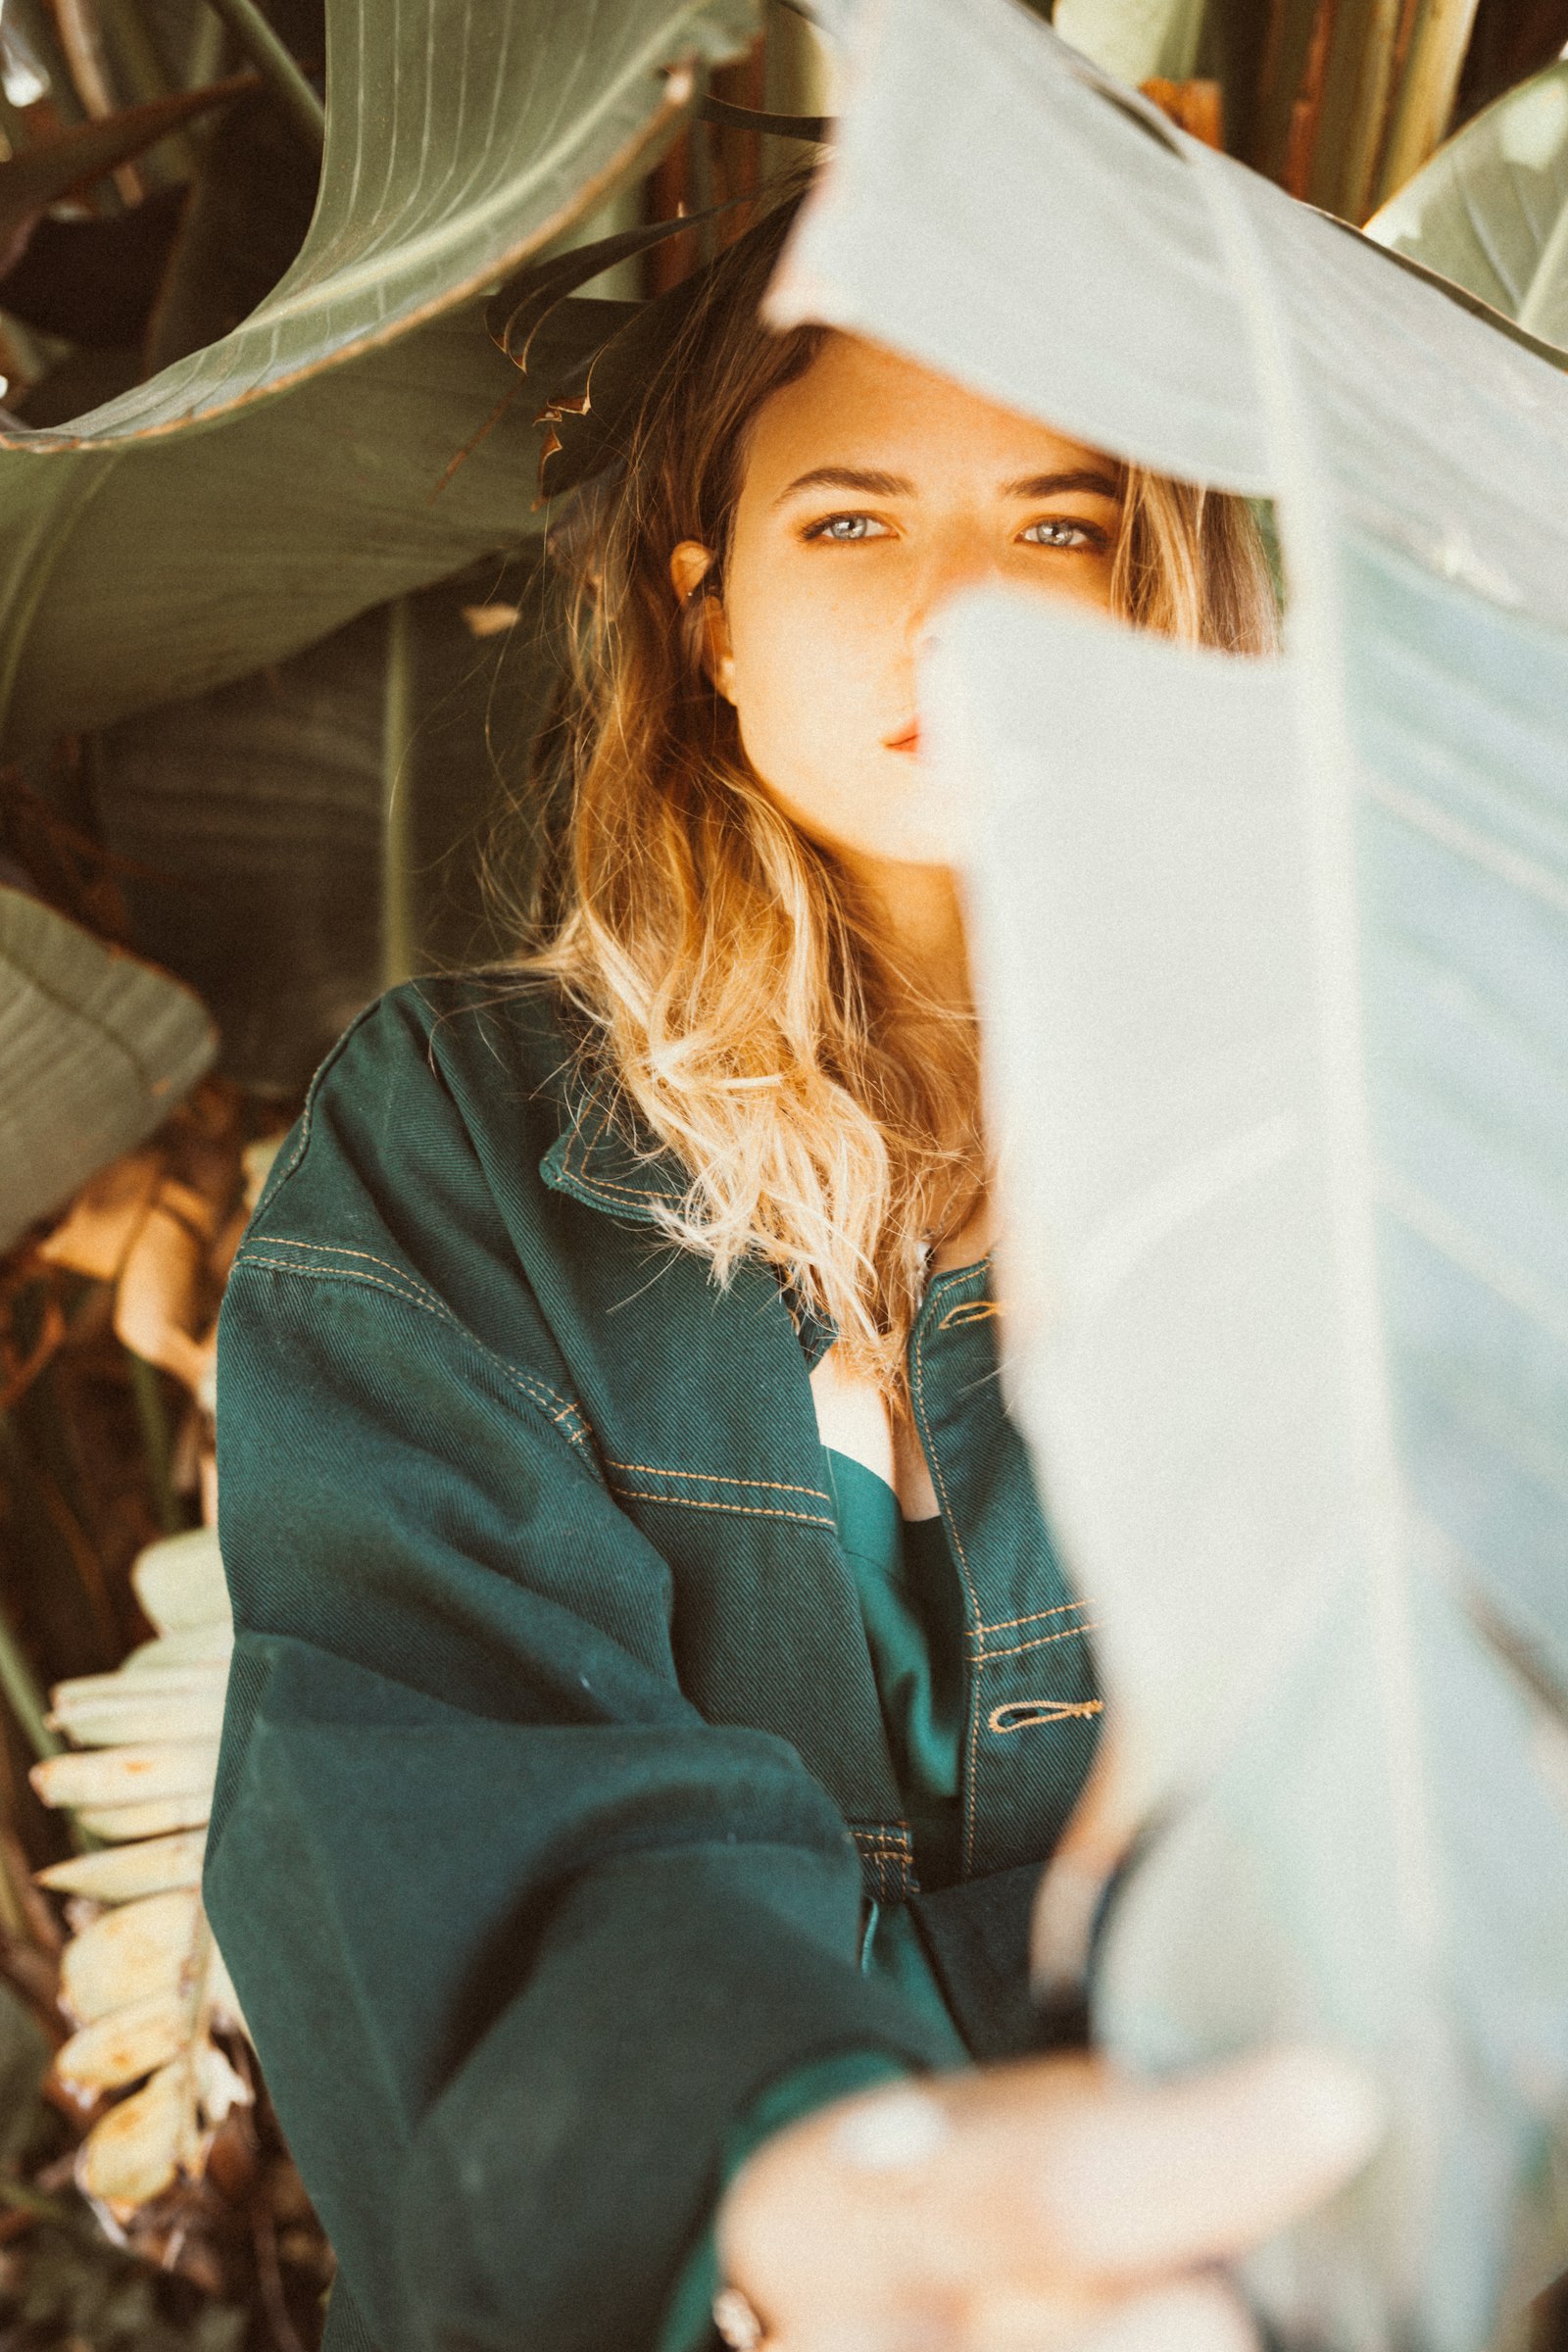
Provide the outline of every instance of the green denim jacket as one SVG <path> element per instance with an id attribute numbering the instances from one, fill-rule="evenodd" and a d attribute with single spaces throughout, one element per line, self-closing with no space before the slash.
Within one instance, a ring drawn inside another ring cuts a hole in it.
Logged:
<path id="1" fill-rule="evenodd" d="M 854 1583 L 839 1545 L 808 1373 L 833 1337 L 753 1261 L 724 1289 L 658 1231 L 654 1203 L 684 1189 L 680 1169 L 611 1117 L 611 1093 L 543 988 L 494 973 L 400 988 L 364 1013 L 326 1061 L 241 1246 L 220 1317 L 219 1429 L 221 1544 L 235 1604 L 236 1643 L 206 1876 L 207 1901 L 289 2139 L 340 2259 L 333 2343 L 644 2352 L 709 2213 L 734 2125 L 792 2072 L 851 2052 L 917 2068 L 951 2062 L 954 2040 L 859 1964 L 866 1903 L 907 1903 L 966 2048 L 984 2058 L 1034 2046 L 1024 1963 L 1031 1891 L 1084 1779 L 1097 1731 L 1093 1663 L 998 1388 L 996 1308 L 984 1263 L 933 1279 L 909 1346 L 913 1404 L 964 1596 L 967 1684 L 961 1877 L 948 1887 L 918 1886 Z"/>

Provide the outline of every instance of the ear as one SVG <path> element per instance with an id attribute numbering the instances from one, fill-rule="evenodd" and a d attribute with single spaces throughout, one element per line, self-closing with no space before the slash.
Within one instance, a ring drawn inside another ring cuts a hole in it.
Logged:
<path id="1" fill-rule="evenodd" d="M 669 575 L 676 598 L 684 609 L 698 597 L 702 599 L 703 666 L 719 694 L 732 701 L 733 656 L 721 599 L 715 589 L 703 589 L 703 582 L 714 566 L 714 553 L 697 541 L 682 541 L 674 550 L 669 561 Z"/>

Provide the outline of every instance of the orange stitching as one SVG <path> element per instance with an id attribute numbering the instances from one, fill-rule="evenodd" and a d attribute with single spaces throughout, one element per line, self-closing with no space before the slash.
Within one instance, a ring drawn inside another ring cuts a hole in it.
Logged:
<path id="1" fill-rule="evenodd" d="M 555 1424 L 575 1416 L 581 1428 L 568 1434 L 568 1442 L 575 1443 L 589 1432 L 586 1418 L 575 1404 L 560 1400 L 552 1391 L 516 1370 L 476 1339 L 438 1299 L 416 1291 L 347 1267 L 320 1270 L 339 1279 L 381 1289 L 430 1314 L 470 1341 L 489 1361 L 498 1364 L 514 1385 L 542 1410 L 552 1403 L 561 1407 L 549 1416 Z M 261 1255 L 247 1248 L 237 1255 L 235 1262 L 269 1267 L 315 1277 L 316 1269 Z"/>
<path id="2" fill-rule="evenodd" d="M 833 1498 L 827 1492 L 786 1482 L 751 1480 L 724 1475 L 663 1468 L 660 1466 L 608 1460 L 606 1465 L 611 1468 L 674 1479 L 693 1480 L 751 1488 L 760 1491 L 780 1491 L 807 1494 L 830 1504 Z"/>
<path id="3" fill-rule="evenodd" d="M 336 1273 L 339 1278 L 380 1288 L 399 1298 L 402 1302 L 414 1304 L 444 1321 L 455 1321 L 438 1302 L 402 1284 L 389 1283 L 376 1276 L 368 1276 L 352 1268 L 321 1269 L 323 1273 Z M 291 1261 L 260 1256 L 248 1250 L 241 1252 L 234 1262 L 262 1265 L 312 1276 L 316 1270 L 308 1266 L 303 1267 Z"/>
<path id="4" fill-rule="evenodd" d="M 583 1421 L 582 1409 L 561 1396 L 547 1381 L 539 1381 L 492 1351 L 462 1323 L 440 1296 L 387 1258 L 380 1258 L 369 1249 L 347 1249 L 336 1242 L 299 1242 L 285 1232 L 268 1235 L 274 1249 L 314 1249 L 339 1258 L 366 1258 L 373 1265 L 383 1265 L 406 1285 L 394 1294 L 409 1305 L 418 1305 L 483 1348 L 492 1363 L 501 1365 L 521 1391 L 543 1409 L 558 1405 L 549 1421 Z M 342 1276 L 344 1282 L 376 1282 L 376 1288 L 389 1293 L 394 1284 L 376 1281 L 376 1275 L 360 1275 L 347 1264 L 325 1269 Z M 247 1259 L 255 1265 L 273 1265 L 298 1275 L 308 1275 L 308 1265 L 287 1265 L 282 1258 L 254 1258 L 247 1250 Z"/>
<path id="5" fill-rule="evenodd" d="M 613 1486 L 613 1491 L 623 1498 L 656 1501 L 674 1507 L 686 1507 L 730 1512 L 739 1515 L 764 1516 L 789 1520 L 802 1524 L 833 1529 L 837 1523 L 831 1518 L 764 1506 L 752 1506 L 720 1500 L 716 1501 L 679 1495 L 661 1494 Z"/>
<path id="6" fill-rule="evenodd" d="M 973 1662 L 980 1668 L 1017 1655 L 1026 1654 L 1043 1646 L 1068 1639 L 1078 1638 L 1098 1630 L 1098 1622 L 1044 1636 L 999 1652 L 978 1651 Z"/>
<path id="7" fill-rule="evenodd" d="M 949 1268 L 931 1278 L 927 1294 L 929 1299 L 948 1287 L 984 1278 L 991 1265 L 993 1251 L 988 1250 L 981 1258 L 966 1266 Z"/>
<path id="8" fill-rule="evenodd" d="M 461 1332 L 466 1328 L 433 1291 L 394 1263 L 371 1253 L 339 1245 L 320 1245 L 291 1237 L 272 1235 L 267 1237 L 273 1247 L 295 1248 L 339 1257 L 362 1258 L 396 1275 L 406 1288 L 397 1294 L 411 1303 L 419 1303 Z M 501 1362 L 514 1382 L 558 1423 L 570 1418 L 583 1420 L 578 1405 L 563 1398 L 546 1384 L 526 1374 L 485 1349 L 494 1361 Z M 375 1279 L 356 1276 L 351 1268 L 334 1268 L 344 1279 Z M 311 1268 L 293 1268 L 309 1274 Z M 275 1265 L 281 1261 L 267 1260 Z"/>
<path id="9" fill-rule="evenodd" d="M 938 1325 L 940 1331 L 964 1324 L 981 1321 L 1002 1314 L 1000 1303 L 992 1300 L 981 1299 L 962 1302 L 951 1309 Z"/>
<path id="10" fill-rule="evenodd" d="M 994 1735 L 1004 1736 L 1016 1730 L 1096 1716 L 1103 1711 L 1103 1699 L 1077 1702 L 1034 1699 L 1009 1702 L 993 1709 L 988 1719 L 988 1728 Z M 1018 1721 L 1003 1722 L 1001 1717 L 1018 1714 Z M 1019 1711 L 1030 1709 L 1039 1710 L 1033 1714 Z"/>
<path id="11" fill-rule="evenodd" d="M 564 1171 L 584 1183 L 634 1200 L 650 1200 L 660 1197 L 660 1189 L 656 1187 L 635 1188 L 613 1182 L 598 1174 L 590 1180 L 585 1169 L 588 1152 L 601 1141 L 612 1125 L 611 1111 L 607 1105 L 599 1126 L 590 1138 L 581 1124 L 575 1120 L 563 1160 Z M 571 1150 L 573 1141 L 581 1144 L 582 1155 L 576 1167 L 572 1166 Z"/>
<path id="12" fill-rule="evenodd" d="M 345 1246 L 317 1244 L 292 1237 L 270 1234 L 267 1238 L 273 1247 L 287 1247 L 349 1257 L 357 1257 L 381 1266 L 431 1297 L 437 1296 L 403 1267 L 366 1251 L 350 1249 Z"/>
<path id="13" fill-rule="evenodd" d="M 1015 1630 L 1022 1626 L 1042 1621 L 1074 1609 L 1083 1609 L 1093 1604 L 1080 1600 L 1074 1600 L 1050 1609 L 1008 1621 L 998 1621 L 992 1624 L 980 1626 L 977 1630 L 981 1636 L 997 1632 Z"/>

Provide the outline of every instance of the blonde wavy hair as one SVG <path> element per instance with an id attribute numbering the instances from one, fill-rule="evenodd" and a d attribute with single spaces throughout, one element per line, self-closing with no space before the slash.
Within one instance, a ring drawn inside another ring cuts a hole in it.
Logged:
<path id="1" fill-rule="evenodd" d="M 793 1294 L 835 1324 L 847 1366 L 873 1378 L 896 1411 L 907 1411 L 906 1352 L 935 1245 L 966 1224 L 986 1189 L 975 1019 L 925 1004 L 905 979 L 846 868 L 780 811 L 742 753 L 733 708 L 712 689 L 704 666 L 704 596 L 720 592 L 752 419 L 770 395 L 810 368 L 828 330 L 766 331 L 758 308 L 799 196 L 796 189 L 715 263 L 643 398 L 612 493 L 575 535 L 571 672 L 563 731 L 566 807 L 520 964 L 561 987 L 638 1121 L 689 1173 L 684 1200 L 660 1212 L 670 1240 L 707 1257 L 721 1285 L 746 1255 L 766 1259 Z M 1133 624 L 1238 652 L 1262 653 L 1276 643 L 1276 606 L 1262 541 L 1246 502 L 1129 466 L 1113 578 L 1114 609 Z M 715 571 L 682 610 L 671 595 L 668 558 L 683 540 L 716 550 Z"/>

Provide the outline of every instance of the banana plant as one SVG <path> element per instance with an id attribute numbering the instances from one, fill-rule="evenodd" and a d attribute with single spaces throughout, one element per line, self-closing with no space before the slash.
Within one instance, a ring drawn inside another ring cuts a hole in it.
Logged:
<path id="1" fill-rule="evenodd" d="M 242 325 L 67 427 L 0 432 L 0 710 L 13 752 L 242 676 L 318 639 L 367 608 L 440 577 L 531 529 L 534 437 L 516 376 L 483 331 L 481 290 L 646 168 L 691 113 L 707 66 L 743 48 L 755 23 L 751 0 L 549 0 L 496 22 L 450 0 L 419 0 L 383 21 L 368 0 L 333 0 L 327 11 L 327 124 L 319 198 L 305 245 L 285 277 Z M 136 592 L 125 591 L 124 550 L 137 551 Z"/>
<path id="2" fill-rule="evenodd" d="M 153 1151 L 130 1154 L 89 1184 L 44 1247 L 54 1264 L 113 1285 L 115 1329 L 127 1347 L 182 1383 L 198 1410 L 204 1524 L 143 1548 L 131 1569 L 131 1587 L 154 1635 L 112 1672 L 70 1678 L 52 1690 L 48 1729 L 75 1743 L 36 1765 L 32 1785 L 47 1805 L 70 1809 L 79 1836 L 98 1844 L 39 1873 L 40 1885 L 82 1905 L 59 1961 L 59 2002 L 73 2030 L 53 2059 L 54 2078 L 74 2098 L 112 2101 L 81 2142 L 75 2168 L 78 2186 L 120 2224 L 183 2180 L 200 2180 L 216 2133 L 233 2108 L 251 2102 L 250 2074 L 236 2071 L 222 2039 L 244 2034 L 243 2020 L 204 1913 L 200 1882 L 232 1643 L 232 1623 L 217 1537 L 213 1436 L 217 1293 L 279 1140 L 276 1136 L 242 1152 L 243 1203 L 232 1203 L 234 1145 L 195 1157 L 184 1182 Z"/>
<path id="3" fill-rule="evenodd" d="M 1220 92 L 1227 148 L 1304 199 L 1356 223 L 1406 182 L 1442 140 L 1453 111 L 1477 11 L 1476 0 L 1277 0 L 1265 11 L 1249 0 L 1058 0 L 1052 20 L 1058 32 L 1102 67 L 1133 84 L 1169 76 L 1212 75 Z"/>
<path id="4" fill-rule="evenodd" d="M 490 561 L 365 615 L 264 674 L 124 719 L 98 736 L 90 770 L 91 817 L 108 850 L 123 861 L 122 886 L 133 934 L 146 952 L 197 990 L 220 1028 L 220 1070 L 259 1095 L 286 1100 L 298 1093 L 346 1021 L 384 985 L 444 962 L 490 959 L 512 946 L 480 884 L 489 858 L 518 887 L 528 879 L 531 831 L 524 799 L 530 745 L 553 690 L 556 652 L 549 568 L 527 558 Z"/>
<path id="5" fill-rule="evenodd" d="M 243 2033 L 243 2019 L 202 1909 L 200 1878 L 232 1640 L 231 1618 L 215 1530 L 205 1527 L 150 1546 L 131 1572 L 138 1600 L 157 1632 L 112 1674 L 69 1680 L 53 1693 L 53 1722 L 79 1745 L 34 1768 L 34 1785 L 48 1805 L 68 1806 L 104 1846 L 40 1873 L 44 1886 L 104 1908 L 67 1943 L 61 1962 L 61 2002 L 75 2029 L 52 2061 L 59 2082 L 82 2097 L 122 2092 L 82 2140 L 75 2174 L 82 2190 L 120 2220 L 203 2167 L 215 2129 L 252 2092 L 216 2036 Z"/>
<path id="6" fill-rule="evenodd" d="M 1408 256 L 1463 287 L 1528 332 L 1568 351 L 1568 58 L 1509 91 L 1464 127 L 1368 221 L 1366 233 L 1395 252 Z"/>
<path id="7" fill-rule="evenodd" d="M 1198 73 L 1207 0 L 1057 0 L 1050 20 L 1062 38 L 1091 56 L 1104 71 L 1135 86 L 1151 78 L 1186 79 Z"/>
<path id="8" fill-rule="evenodd" d="M 1568 1100 L 1559 1028 L 1568 990 L 1568 387 L 1557 355 L 1193 139 L 1001 0 L 890 0 L 865 25 L 829 175 L 767 298 L 773 320 L 849 326 L 1117 456 L 1276 504 L 1288 590 L 1282 658 L 1240 662 L 991 592 L 948 615 L 921 702 L 953 807 L 980 812 L 966 848 L 1004 1198 L 1009 1385 L 1080 1591 L 1093 1606 L 1121 1755 L 1108 1811 L 1139 1837 L 1087 1967 L 1098 2033 L 1124 2063 L 1159 2073 L 1276 2035 L 1315 2034 L 1358 2052 L 1386 2088 L 1391 2128 L 1363 2179 L 1249 2266 L 1252 2287 L 1288 2339 L 1371 2351 L 1477 2352 L 1568 2259 L 1563 2148 L 1568 2130 Z M 1059 1969 L 1060 1895 L 1047 1882 L 1044 1949 Z"/>
<path id="9" fill-rule="evenodd" d="M 0 882 L 0 1097 L 7 1108 L 0 1130 L 0 1249 L 10 1249 L 31 1222 L 58 1208 L 94 1171 L 151 1134 L 210 1065 L 218 1043 L 210 1016 L 192 992 L 147 961 L 116 950 L 24 890 Z"/>

